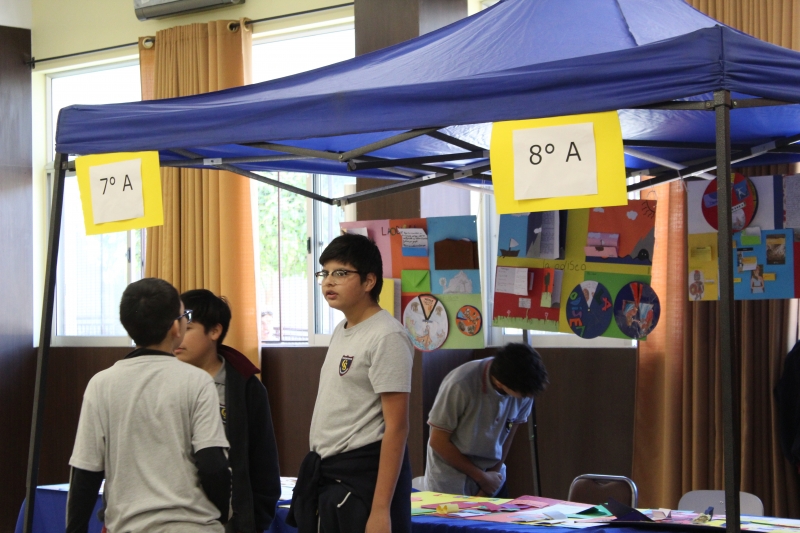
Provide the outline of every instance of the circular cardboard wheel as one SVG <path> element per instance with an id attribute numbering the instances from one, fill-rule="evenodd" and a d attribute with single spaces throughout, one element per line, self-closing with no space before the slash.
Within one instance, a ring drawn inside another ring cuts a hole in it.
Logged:
<path id="1" fill-rule="evenodd" d="M 575 334 L 583 338 L 595 338 L 605 333 L 613 318 L 613 305 L 611 295 L 604 285 L 596 281 L 584 281 L 575 287 L 568 297 L 566 312 L 570 327 Z"/>
<path id="2" fill-rule="evenodd" d="M 467 336 L 474 336 L 481 332 L 482 326 L 482 316 L 480 312 L 476 307 L 469 305 L 464 305 L 458 310 L 456 317 L 456 325 L 461 333 Z"/>
<path id="3" fill-rule="evenodd" d="M 734 232 L 743 230 L 751 223 L 758 209 L 758 201 L 757 192 L 752 182 L 742 174 L 736 173 L 733 176 L 733 182 L 731 194 L 732 212 L 732 224 Z M 702 211 L 705 219 L 714 229 L 718 229 L 718 222 L 717 179 L 709 183 L 702 197 Z"/>
<path id="4" fill-rule="evenodd" d="M 422 294 L 408 302 L 403 314 L 403 322 L 412 343 L 415 347 L 423 351 L 430 351 L 438 349 L 445 341 L 448 335 L 449 323 L 446 311 L 441 301 L 432 294 Z"/>
<path id="5" fill-rule="evenodd" d="M 614 304 L 614 313 L 617 324 L 622 333 L 632 338 L 637 339 L 646 337 L 656 326 L 660 317 L 660 303 L 657 295 L 650 285 L 640 282 L 631 282 L 621 288 L 616 297 Z"/>

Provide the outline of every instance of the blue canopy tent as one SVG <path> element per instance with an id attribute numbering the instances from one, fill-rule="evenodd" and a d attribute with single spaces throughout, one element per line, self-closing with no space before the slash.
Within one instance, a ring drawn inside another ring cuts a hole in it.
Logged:
<path id="1" fill-rule="evenodd" d="M 71 166 L 69 155 L 158 149 L 162 166 L 204 167 L 231 171 L 338 206 L 385 194 L 451 180 L 491 181 L 488 147 L 490 122 L 614 110 L 620 114 L 629 176 L 641 172 L 657 178 L 628 188 L 632 190 L 717 169 L 722 183 L 730 183 L 731 158 L 753 165 L 800 160 L 800 151 L 792 145 L 800 139 L 800 105 L 800 78 L 800 53 L 770 45 L 725 26 L 676 0 L 504 0 L 483 12 L 407 42 L 317 70 L 269 82 L 191 97 L 101 106 L 73 106 L 63 110 L 58 118 L 55 181 L 28 476 L 28 501 L 32 503 L 36 481 L 46 365 L 49 348 L 64 175 Z M 719 196 L 720 273 L 726 482 L 728 531 L 739 531 L 738 446 L 733 398 L 733 361 L 730 187 L 721 186 Z M 259 170 L 285 170 L 399 179 L 397 184 L 330 199 L 253 173 Z M 27 528 L 34 507 L 31 503 L 26 521 Z"/>

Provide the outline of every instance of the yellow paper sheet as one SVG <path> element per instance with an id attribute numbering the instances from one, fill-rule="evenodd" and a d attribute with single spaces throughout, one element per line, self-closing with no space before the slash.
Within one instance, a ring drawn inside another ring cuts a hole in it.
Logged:
<path id="1" fill-rule="evenodd" d="M 87 235 L 110 233 L 163 225 L 162 190 L 161 186 L 159 157 L 158 152 L 136 152 L 101 154 L 80 157 L 76 159 L 75 164 L 83 211 L 86 231 Z M 95 224 L 93 214 L 90 184 L 90 167 L 134 159 L 141 159 L 142 187 L 142 192 L 144 207 L 144 216 L 120 221 Z"/>
<path id="2" fill-rule="evenodd" d="M 497 212 L 501 214 L 584 208 L 627 204 L 626 175 L 620 123 L 617 112 L 609 112 L 517 121 L 500 122 L 493 125 L 491 144 L 491 162 Z M 513 131 L 520 130 L 574 124 L 589 123 L 593 123 L 596 149 L 597 175 L 597 194 L 526 200 L 516 200 L 514 192 L 514 172 Z"/>
<path id="3" fill-rule="evenodd" d="M 395 305 L 395 287 L 397 280 L 389 278 L 384 278 L 381 292 L 379 296 L 379 304 L 381 308 L 389 312 L 394 317 L 400 319 L 396 316 Z"/>
<path id="4" fill-rule="evenodd" d="M 702 234 L 691 234 L 687 235 L 689 253 L 688 262 L 688 280 L 687 295 L 690 300 L 699 301 L 714 301 L 718 299 L 718 265 L 717 261 L 718 233 L 704 233 Z"/>

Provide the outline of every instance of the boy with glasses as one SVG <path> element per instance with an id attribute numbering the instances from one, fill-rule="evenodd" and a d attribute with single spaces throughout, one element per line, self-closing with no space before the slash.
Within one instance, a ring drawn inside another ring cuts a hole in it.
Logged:
<path id="1" fill-rule="evenodd" d="M 269 529 L 276 512 L 276 505 L 281 493 L 277 448 L 266 389 L 257 375 L 260 371 L 246 356 L 223 343 L 231 322 L 231 311 L 227 302 L 206 289 L 197 289 L 182 293 L 181 299 L 186 307 L 192 309 L 192 321 L 175 353 L 178 359 L 206 371 L 214 380 L 219 399 L 219 410 L 230 445 L 229 457 L 232 473 L 232 516 L 226 527 L 226 532 L 252 533 Z"/>
<path id="2" fill-rule="evenodd" d="M 406 446 L 409 426 L 408 416 L 413 348 L 403 326 L 377 304 L 382 285 L 382 260 L 377 246 L 365 236 L 347 234 L 335 238 L 322 253 L 319 261 L 324 269 L 315 274 L 328 305 L 345 313 L 345 320 L 336 326 L 321 372 L 319 388 L 310 430 L 310 451 L 301 466 L 287 523 L 297 526 L 299 533 L 359 533 L 410 533 L 410 509 L 411 473 Z"/>
<path id="3" fill-rule="evenodd" d="M 104 477 L 105 522 L 109 531 L 188 532 L 224 532 L 223 523 L 228 519 L 231 477 L 227 457 L 228 444 L 219 415 L 217 394 L 210 376 L 199 369 L 182 363 L 173 356 L 191 320 L 192 311 L 185 309 L 175 288 L 164 280 L 147 278 L 128 285 L 120 302 L 120 320 L 137 348 L 112 367 L 97 374 L 91 379 L 85 391 L 71 462 L 72 467 L 67 507 L 67 532 L 85 532 Z"/>

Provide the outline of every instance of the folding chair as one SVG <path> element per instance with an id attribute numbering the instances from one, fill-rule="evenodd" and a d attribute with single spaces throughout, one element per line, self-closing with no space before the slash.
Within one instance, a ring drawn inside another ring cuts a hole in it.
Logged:
<path id="1" fill-rule="evenodd" d="M 569 501 L 584 503 L 595 505 L 605 503 L 611 497 L 620 502 L 635 508 L 638 502 L 638 491 L 634 481 L 624 476 L 588 474 L 576 476 L 571 484 L 568 496 Z"/>
<path id="2" fill-rule="evenodd" d="M 695 490 L 688 492 L 681 497 L 677 509 L 701 512 L 710 506 L 714 507 L 715 514 L 724 514 L 725 510 L 725 491 L 721 490 Z M 740 512 L 742 515 L 759 516 L 764 516 L 764 507 L 762 501 L 756 496 L 750 493 L 744 492 L 740 492 Z"/>

